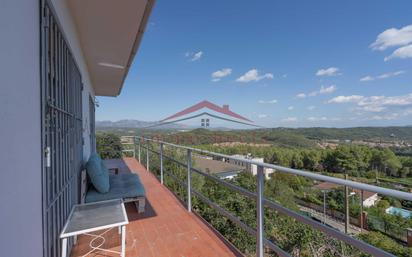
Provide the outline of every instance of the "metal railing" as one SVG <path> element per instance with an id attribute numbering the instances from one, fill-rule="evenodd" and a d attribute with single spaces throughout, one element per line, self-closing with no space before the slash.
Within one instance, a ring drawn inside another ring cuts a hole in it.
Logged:
<path id="1" fill-rule="evenodd" d="M 192 194 L 198 197 L 216 211 L 230 220 L 251 235 L 256 237 L 256 253 L 258 257 L 264 257 L 264 246 L 268 247 L 280 256 L 291 256 L 287 252 L 283 250 L 274 243 L 264 237 L 264 206 L 294 219 L 358 249 L 373 256 L 394 256 L 394 255 L 326 225 L 290 209 L 286 208 L 278 203 L 264 197 L 264 168 L 274 169 L 277 172 L 281 172 L 305 177 L 311 179 L 328 182 L 352 188 L 374 192 L 383 195 L 394 197 L 399 199 L 412 201 L 412 194 L 400 191 L 375 186 L 343 179 L 316 174 L 311 172 L 294 169 L 272 164 L 258 162 L 250 160 L 204 150 L 175 144 L 153 139 L 136 136 L 132 137 L 137 146 L 137 159 L 142 163 L 141 156 L 142 148 L 146 150 L 146 168 L 150 171 L 150 153 L 158 155 L 160 163 L 160 181 L 163 185 L 165 174 L 169 176 L 176 182 L 187 189 L 187 211 L 192 212 Z M 199 174 L 225 187 L 235 191 L 240 194 L 256 201 L 257 214 L 256 229 L 250 227 L 243 222 L 237 217 L 209 199 L 201 193 L 192 188 L 191 176 L 192 172 Z M 213 156 L 242 162 L 257 166 L 257 177 L 256 175 L 257 189 L 255 193 L 248 190 L 192 167 L 192 154 L 194 153 Z M 182 181 L 176 176 L 170 172 L 164 170 L 164 159 L 170 160 L 180 166 L 187 168 L 187 181 Z M 186 163 L 164 154 L 164 146 L 185 150 L 187 152 Z M 149 142 L 159 145 L 159 152 L 149 146 Z"/>

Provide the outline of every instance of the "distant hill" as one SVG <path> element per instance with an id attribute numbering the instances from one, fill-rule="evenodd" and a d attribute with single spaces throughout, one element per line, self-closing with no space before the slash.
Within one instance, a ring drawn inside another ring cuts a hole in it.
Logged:
<path id="1" fill-rule="evenodd" d="M 325 140 L 326 139 L 351 140 L 395 140 L 393 139 L 411 141 L 412 139 L 412 126 L 404 126 L 402 127 L 394 126 L 392 127 L 363 127 L 341 128 L 324 128 L 320 127 L 306 128 L 298 128 L 294 129 L 290 128 L 278 128 L 273 131 L 280 130 L 287 131 L 296 134 L 302 135 L 309 139 Z"/>
<path id="2" fill-rule="evenodd" d="M 180 124 L 168 124 L 160 126 L 155 127 L 151 127 L 157 124 L 157 122 L 152 122 L 144 121 L 129 119 L 123 119 L 125 120 L 111 121 L 96 121 L 96 128 L 99 130 L 110 130 L 110 128 L 136 129 L 149 128 L 153 130 L 162 130 L 167 129 L 165 130 L 175 129 L 179 130 L 180 129 L 186 129 L 190 127 Z"/>
<path id="3" fill-rule="evenodd" d="M 153 122 L 136 120 L 132 119 L 123 119 L 125 120 L 111 121 L 96 121 L 96 128 L 99 130 L 110 130 L 111 128 L 131 130 L 129 129 L 139 129 L 160 130 L 181 130 L 196 129 L 201 127 L 195 126 L 190 126 L 182 124 L 174 123 L 156 126 L 159 122 Z M 222 127 L 216 127 L 214 128 L 210 128 L 210 130 L 217 131 L 234 131 L 228 128 Z"/>
<path id="4" fill-rule="evenodd" d="M 243 130 L 230 130 L 223 128 L 207 129 L 195 128 L 177 124 L 171 124 L 148 129 L 146 128 L 156 123 L 133 120 L 122 120 L 115 122 L 105 121 L 97 122 L 97 130 L 104 131 L 111 131 L 121 135 L 130 135 L 144 133 L 149 136 L 157 135 L 161 135 L 164 140 L 181 144 L 193 145 L 217 143 L 230 142 L 236 142 L 264 144 L 270 144 L 283 147 L 300 148 L 304 148 L 319 147 L 319 142 L 325 140 L 337 140 L 341 141 L 368 140 L 377 142 L 384 141 L 404 141 L 412 143 L 412 126 L 396 127 L 364 127 L 342 128 L 324 128 L 320 127 L 304 128 L 277 128 L 265 129 Z"/>

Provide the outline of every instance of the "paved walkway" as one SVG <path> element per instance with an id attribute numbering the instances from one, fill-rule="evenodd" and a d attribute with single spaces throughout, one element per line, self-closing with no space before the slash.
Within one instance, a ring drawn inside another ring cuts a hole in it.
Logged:
<path id="1" fill-rule="evenodd" d="M 120 172 L 127 172 L 131 171 L 137 173 L 145 186 L 147 197 L 146 210 L 144 214 L 137 214 L 133 204 L 128 204 L 126 207 L 130 223 L 127 227 L 126 246 L 126 256 L 149 257 L 212 257 L 239 256 L 239 254 L 233 251 L 207 226 L 195 215 L 187 212 L 185 208 L 168 189 L 161 185 L 155 177 L 150 173 L 134 158 L 126 158 L 122 160 L 112 160 L 106 161 L 107 166 L 112 167 L 120 167 Z M 106 242 L 104 246 L 114 250 L 120 250 L 120 239 L 116 229 L 107 233 Z M 81 236 L 72 252 L 72 256 L 81 256 L 88 251 L 88 243 L 90 239 L 86 236 Z M 99 253 L 91 256 L 119 256 L 114 254 Z"/>

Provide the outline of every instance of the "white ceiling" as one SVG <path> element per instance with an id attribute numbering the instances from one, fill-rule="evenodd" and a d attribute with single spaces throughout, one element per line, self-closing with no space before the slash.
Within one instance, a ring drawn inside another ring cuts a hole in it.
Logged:
<path id="1" fill-rule="evenodd" d="M 119 95 L 125 78 L 141 39 L 154 1 L 146 0 L 68 0 L 69 6 L 76 24 L 76 28 L 79 35 L 82 49 L 85 58 L 96 95 L 105 96 L 115 96 Z"/>

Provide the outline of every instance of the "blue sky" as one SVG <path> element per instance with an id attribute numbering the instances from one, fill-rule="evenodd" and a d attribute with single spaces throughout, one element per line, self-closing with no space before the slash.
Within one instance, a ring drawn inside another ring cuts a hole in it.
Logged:
<path id="1" fill-rule="evenodd" d="M 100 106 L 97 110 L 97 120 L 136 119 L 150 121 L 156 121 L 205 99 L 220 105 L 228 104 L 232 110 L 253 120 L 258 124 L 269 127 L 291 127 L 330 126 L 339 127 L 376 125 L 412 125 L 412 15 L 412 0 L 398 1 L 325 1 L 272 0 L 262 1 L 203 1 L 199 0 L 175 1 L 158 0 L 154 9 L 134 63 L 128 75 L 121 95 L 116 98 L 98 97 Z"/>

